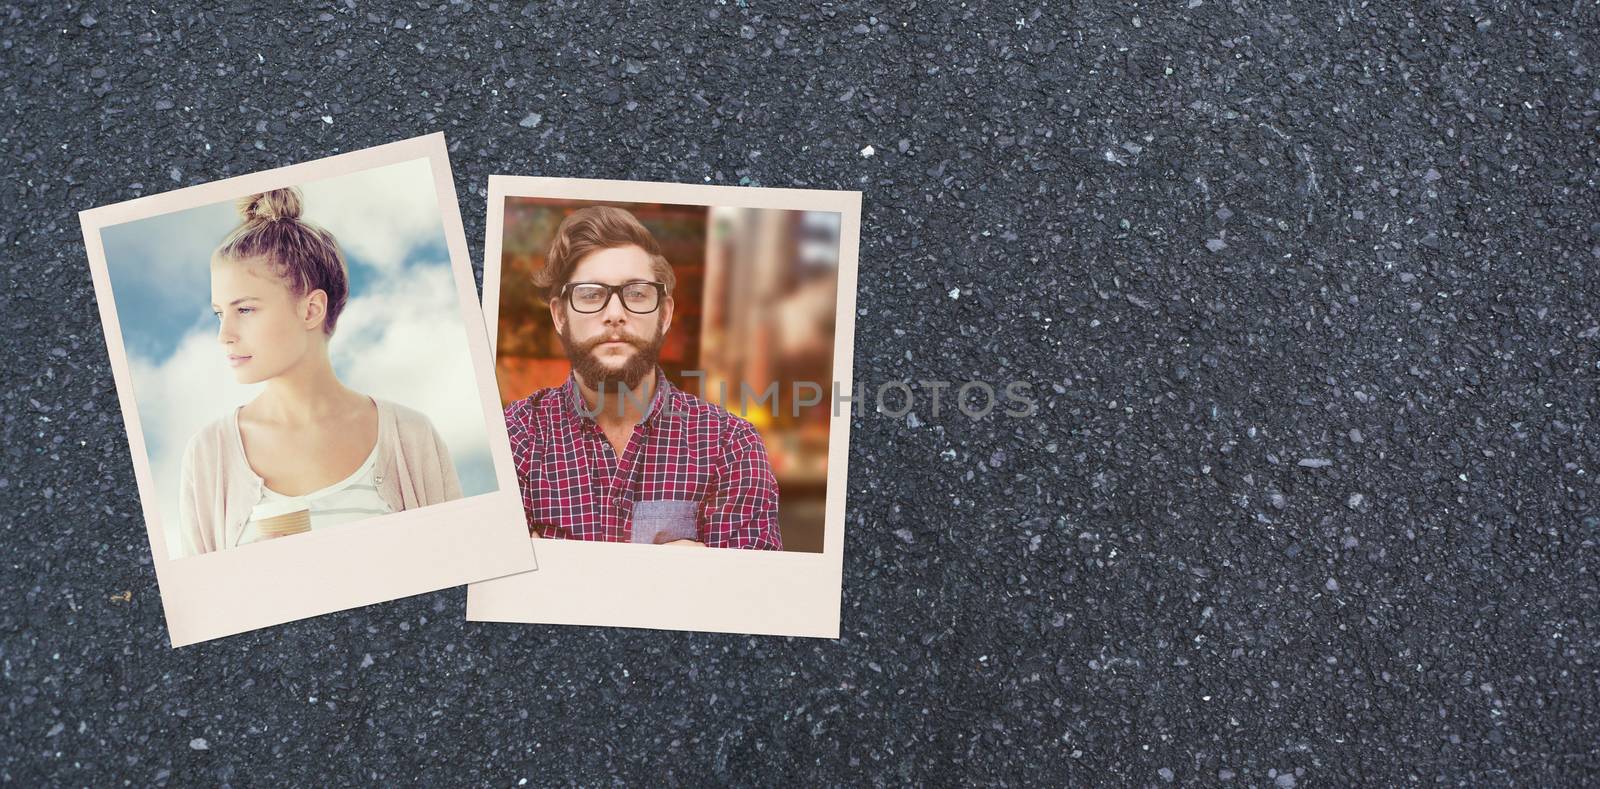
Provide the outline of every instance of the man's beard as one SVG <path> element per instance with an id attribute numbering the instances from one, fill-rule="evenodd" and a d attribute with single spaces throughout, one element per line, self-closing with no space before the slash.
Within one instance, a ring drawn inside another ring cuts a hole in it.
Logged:
<path id="1" fill-rule="evenodd" d="M 654 372 L 658 362 L 660 350 L 664 340 L 664 331 L 658 331 L 654 340 L 648 341 L 626 334 L 615 335 L 604 333 L 579 345 L 574 345 L 565 332 L 558 332 L 558 336 L 574 371 L 582 382 L 602 393 L 609 391 L 621 393 L 619 387 L 625 386 L 631 391 L 636 391 L 645 376 Z M 611 340 L 619 340 L 633 346 L 636 351 L 621 367 L 614 368 L 600 361 L 593 352 L 599 345 Z"/>

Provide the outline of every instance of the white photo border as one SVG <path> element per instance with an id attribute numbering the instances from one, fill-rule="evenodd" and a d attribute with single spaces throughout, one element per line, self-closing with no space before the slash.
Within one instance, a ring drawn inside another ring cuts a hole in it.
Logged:
<path id="1" fill-rule="evenodd" d="M 467 620 L 623 627 L 829 638 L 839 637 L 850 425 L 849 404 L 830 417 L 823 551 L 819 553 L 724 550 L 664 550 L 658 546 L 532 538 L 541 559 L 541 571 L 469 585 Z M 841 392 L 851 392 L 861 207 L 861 192 L 493 175 L 489 178 L 482 305 L 492 349 L 497 333 L 505 207 L 507 198 L 526 197 L 626 203 L 648 203 L 835 212 L 841 217 L 833 376 Z M 685 605 L 684 601 L 718 601 Z"/>
<path id="2" fill-rule="evenodd" d="M 79 216 L 114 380 L 127 433 L 144 518 L 172 648 L 319 615 L 539 568 L 528 538 L 494 374 L 490 339 L 485 332 L 443 132 L 297 164 L 266 170 L 82 211 Z M 131 371 L 116 310 L 101 231 L 110 226 L 416 159 L 429 160 L 495 472 L 497 490 L 329 530 L 191 557 L 171 558 L 162 526 L 159 500 L 133 389 Z"/>

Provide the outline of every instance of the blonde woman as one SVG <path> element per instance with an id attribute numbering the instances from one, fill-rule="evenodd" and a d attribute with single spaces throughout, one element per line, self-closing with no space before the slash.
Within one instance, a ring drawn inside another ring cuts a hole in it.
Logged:
<path id="1" fill-rule="evenodd" d="M 427 417 L 403 406 L 354 391 L 340 382 L 330 362 L 329 343 L 348 298 L 348 270 L 338 243 L 328 231 L 299 219 L 303 202 L 297 189 L 289 188 L 253 195 L 238 202 L 242 221 L 213 253 L 210 264 L 213 313 L 217 316 L 219 348 L 240 383 L 266 383 L 258 397 L 212 422 L 191 438 L 183 456 L 179 522 L 185 556 L 206 553 L 459 498 L 463 494 L 446 446 Z"/>

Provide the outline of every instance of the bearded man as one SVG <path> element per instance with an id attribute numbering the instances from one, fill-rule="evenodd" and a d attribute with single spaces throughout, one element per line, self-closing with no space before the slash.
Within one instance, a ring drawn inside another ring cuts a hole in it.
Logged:
<path id="1" fill-rule="evenodd" d="M 504 409 L 530 534 L 546 538 L 724 548 L 783 549 L 778 524 L 778 489 L 762 438 L 748 421 L 674 386 L 658 367 L 659 351 L 672 320 L 675 277 L 655 238 L 635 216 L 621 208 L 598 206 L 577 210 L 562 222 L 534 282 L 546 292 L 554 326 L 573 369 L 564 385 L 539 390 Z"/>

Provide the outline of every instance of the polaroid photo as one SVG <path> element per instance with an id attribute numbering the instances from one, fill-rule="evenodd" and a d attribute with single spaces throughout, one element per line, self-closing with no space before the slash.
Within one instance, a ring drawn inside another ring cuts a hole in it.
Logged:
<path id="1" fill-rule="evenodd" d="M 529 538 L 537 544 L 542 570 L 469 585 L 468 620 L 614 626 L 837 638 L 839 630 L 861 193 L 554 178 L 490 176 L 483 302 Z"/>
<path id="2" fill-rule="evenodd" d="M 175 647 L 344 609 L 537 569 L 524 518 L 444 138 L 436 134 L 83 211 L 80 219 L 171 642 Z"/>

